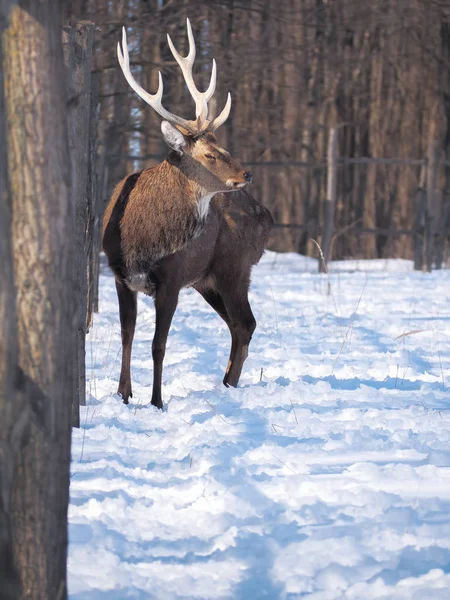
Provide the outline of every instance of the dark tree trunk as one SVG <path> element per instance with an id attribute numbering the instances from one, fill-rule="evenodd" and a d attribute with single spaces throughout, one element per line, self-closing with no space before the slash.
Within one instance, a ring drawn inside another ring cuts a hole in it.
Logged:
<path id="1" fill-rule="evenodd" d="M 25 402 L 29 409 L 30 426 L 19 457 L 13 484 L 13 538 L 14 554 L 21 584 L 20 599 L 66 599 L 67 510 L 68 502 L 71 424 L 71 405 L 76 389 L 73 373 L 74 351 L 72 340 L 77 317 L 74 304 L 72 256 L 74 244 L 70 170 L 67 136 L 65 78 L 61 39 L 61 2 L 46 0 L 23 0 L 11 8 L 9 26 L 3 37 L 9 173 L 13 214 L 12 229 L 15 280 L 17 291 L 18 350 Z"/>
<path id="2" fill-rule="evenodd" d="M 80 22 L 75 25 L 65 27 L 63 33 L 63 42 L 69 98 L 69 143 L 72 172 L 72 196 L 75 209 L 75 219 L 74 274 L 78 307 L 78 323 L 74 342 L 77 350 L 76 359 L 74 363 L 74 374 L 77 384 L 77 394 L 72 403 L 72 426 L 80 427 L 79 406 L 85 404 L 85 340 L 87 325 L 87 313 L 89 236 L 92 232 L 88 225 L 90 218 L 92 199 L 88 185 L 88 167 L 90 156 L 89 150 L 91 73 L 93 35 L 94 25 L 88 22 Z"/>
<path id="3" fill-rule="evenodd" d="M 0 583 L 1 597 L 7 600 L 12 600 L 18 598 L 18 577 L 13 565 L 12 554 L 12 529 L 11 492 L 16 458 L 27 420 L 27 415 L 23 408 L 23 398 L 16 390 L 17 376 L 17 330 L 16 323 L 11 231 L 11 199 L 7 174 L 7 147 L 3 142 L 0 146 L 0 316 Z M 6 140 L 6 131 L 4 96 L 3 63 L 2 48 L 0 44 L 0 140 Z M 9 9 L 5 1 L 0 6 L 0 40 L 6 27 Z"/>

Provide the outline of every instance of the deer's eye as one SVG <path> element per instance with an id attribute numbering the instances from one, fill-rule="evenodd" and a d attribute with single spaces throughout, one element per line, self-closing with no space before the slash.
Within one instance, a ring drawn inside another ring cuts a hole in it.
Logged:
<path id="1" fill-rule="evenodd" d="M 215 161 L 216 159 L 216 157 L 210 154 L 205 154 L 205 157 L 208 159 Z"/>

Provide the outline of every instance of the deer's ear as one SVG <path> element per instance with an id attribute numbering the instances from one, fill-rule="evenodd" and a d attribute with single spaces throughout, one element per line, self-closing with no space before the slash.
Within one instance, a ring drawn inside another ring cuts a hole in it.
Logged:
<path id="1" fill-rule="evenodd" d="M 187 141 L 185 137 L 177 128 L 172 125 L 167 121 L 162 121 L 161 125 L 161 129 L 164 139 L 168 146 L 174 150 L 179 154 L 182 155 L 183 151 L 187 144 Z"/>

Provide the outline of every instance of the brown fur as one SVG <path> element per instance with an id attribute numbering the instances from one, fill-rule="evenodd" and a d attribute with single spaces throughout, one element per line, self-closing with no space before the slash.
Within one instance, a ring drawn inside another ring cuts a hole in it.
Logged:
<path id="1" fill-rule="evenodd" d="M 123 342 L 122 367 L 119 390 L 126 404 L 131 394 L 130 366 L 131 348 L 136 317 L 136 292 L 141 291 L 155 297 L 156 327 L 153 344 L 154 376 L 152 404 L 162 408 L 161 377 L 166 340 L 180 288 L 193 286 L 228 324 L 232 339 L 230 358 L 224 381 L 225 385 L 237 385 L 252 334 L 256 324 L 248 302 L 248 292 L 251 268 L 262 256 L 273 221 L 268 210 L 244 190 L 216 194 L 211 201 L 207 215 L 202 218 L 198 211 L 199 200 L 208 193 L 226 189 L 224 182 L 240 185 L 245 182 L 243 168 L 218 146 L 212 133 L 197 140 L 190 139 L 188 148 L 181 156 L 173 151 L 165 161 L 156 167 L 128 176 L 116 188 L 105 214 L 103 234 L 103 246 L 115 276 L 119 300 Z M 206 157 L 213 154 L 216 160 Z"/>

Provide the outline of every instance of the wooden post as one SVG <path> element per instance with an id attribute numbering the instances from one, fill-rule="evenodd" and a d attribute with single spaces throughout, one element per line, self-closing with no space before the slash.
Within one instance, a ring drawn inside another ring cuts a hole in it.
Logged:
<path id="1" fill-rule="evenodd" d="M 444 235 L 446 215 L 444 213 L 443 191 L 439 189 L 435 189 L 436 204 L 437 210 L 436 226 L 433 239 L 434 247 L 434 263 L 436 269 L 441 269 L 443 264 L 444 256 L 445 235 Z M 439 176 L 438 174 L 436 183 L 439 184 Z"/>
<path id="2" fill-rule="evenodd" d="M 419 183 L 416 194 L 416 211 L 415 233 L 414 262 L 414 270 L 421 270 L 425 268 L 425 255 L 424 251 L 425 237 L 426 213 L 426 192 L 425 188 L 426 184 L 427 168 L 426 163 L 421 167 Z"/>
<path id="3" fill-rule="evenodd" d="M 101 230 L 104 205 L 103 199 L 99 192 L 100 188 L 98 179 L 97 158 L 98 154 L 97 143 L 97 130 L 99 114 L 99 102 L 98 89 L 99 81 L 98 74 L 93 74 L 91 82 L 91 109 L 90 118 L 88 191 L 87 195 L 89 203 L 90 218 L 89 221 L 89 231 L 86 237 L 89 243 L 87 249 L 88 275 L 88 287 L 87 310 L 86 329 L 88 330 L 92 323 L 93 313 L 98 311 L 98 295 L 99 265 L 101 241 Z"/>
<path id="4" fill-rule="evenodd" d="M 77 395 L 72 404 L 72 423 L 76 428 L 80 425 L 79 406 L 85 404 L 85 345 L 87 302 L 87 262 L 85 248 L 88 213 L 87 189 L 88 183 L 90 104 L 91 68 L 94 25 L 88 22 L 81 22 L 73 26 L 65 27 L 63 31 L 63 42 L 68 88 L 69 115 L 68 120 L 69 142 L 72 176 L 72 195 L 75 207 L 75 245 L 74 249 L 75 263 L 75 284 L 78 313 L 76 336 L 77 359 L 74 367 L 76 369 Z"/>
<path id="5" fill-rule="evenodd" d="M 322 243 L 323 260 L 319 260 L 319 273 L 327 272 L 327 267 L 330 256 L 330 249 L 333 230 L 337 191 L 337 128 L 331 128 L 329 132 L 328 142 L 327 163 L 327 194 L 324 205 L 324 219 Z"/>
<path id="6" fill-rule="evenodd" d="M 427 168 L 427 199 L 426 222 L 426 266 L 428 271 L 431 271 L 434 263 L 436 268 L 440 268 L 442 264 L 437 264 L 436 248 L 440 225 L 440 206 L 439 202 L 440 196 L 437 189 L 439 165 L 439 160 L 440 148 L 438 140 L 431 138 L 428 147 Z"/>

